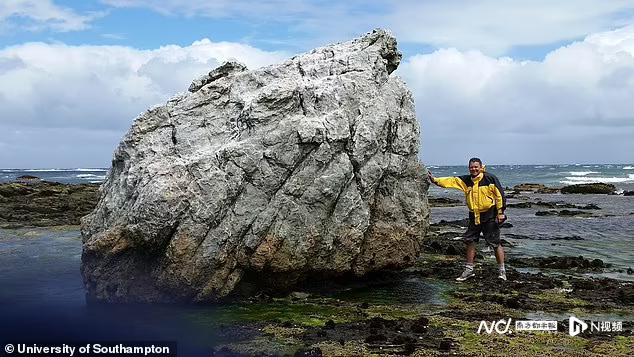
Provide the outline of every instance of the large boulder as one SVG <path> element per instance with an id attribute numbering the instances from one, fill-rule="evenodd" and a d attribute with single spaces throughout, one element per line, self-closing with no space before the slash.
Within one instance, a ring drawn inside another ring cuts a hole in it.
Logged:
<path id="1" fill-rule="evenodd" d="M 410 266 L 420 252 L 429 219 L 426 170 L 418 161 L 419 131 L 411 93 L 400 79 L 389 74 L 397 68 L 401 57 L 394 38 L 384 30 L 376 30 L 359 39 L 316 49 L 279 64 L 250 71 L 238 63 L 227 63 L 194 81 L 186 94 L 176 96 L 163 105 L 140 114 L 117 148 L 96 209 L 82 220 L 82 273 L 89 298 L 110 301 L 216 301 L 238 292 L 243 293 L 263 289 L 286 289 L 301 281 L 347 275 L 362 275 L 371 271 Z"/>

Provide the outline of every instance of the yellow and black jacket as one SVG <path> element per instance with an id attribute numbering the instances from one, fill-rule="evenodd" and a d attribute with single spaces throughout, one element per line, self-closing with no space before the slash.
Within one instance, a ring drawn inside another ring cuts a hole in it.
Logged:
<path id="1" fill-rule="evenodd" d="M 506 208 L 506 200 L 504 191 L 497 177 L 491 174 L 484 172 L 484 167 L 482 172 L 474 178 L 468 175 L 453 177 L 446 177 L 434 178 L 434 182 L 440 186 L 446 188 L 455 188 L 465 192 L 466 204 L 470 211 L 470 218 L 474 219 L 476 225 L 480 224 L 481 216 L 486 216 L 486 219 L 494 218 L 496 213 L 499 215 L 503 213 Z"/>

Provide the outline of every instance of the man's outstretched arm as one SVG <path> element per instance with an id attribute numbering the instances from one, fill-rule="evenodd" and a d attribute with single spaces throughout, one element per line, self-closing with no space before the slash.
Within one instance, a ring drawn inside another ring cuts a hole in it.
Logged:
<path id="1" fill-rule="evenodd" d="M 467 187 L 463 180 L 458 177 L 452 177 L 454 176 L 446 177 L 442 177 L 438 178 L 434 177 L 431 171 L 428 171 L 428 176 L 431 182 L 435 184 L 440 187 L 447 188 L 453 188 L 458 189 L 464 192 L 467 190 Z"/>

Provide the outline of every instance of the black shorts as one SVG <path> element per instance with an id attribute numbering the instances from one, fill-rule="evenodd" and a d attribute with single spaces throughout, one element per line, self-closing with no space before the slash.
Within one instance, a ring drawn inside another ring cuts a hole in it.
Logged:
<path id="1" fill-rule="evenodd" d="M 495 218 L 488 218 L 483 221 L 481 216 L 481 223 L 478 225 L 475 224 L 475 220 L 470 218 L 469 223 L 467 230 L 463 235 L 463 239 L 465 243 L 478 242 L 480 238 L 481 231 L 487 243 L 496 247 L 500 244 L 500 229 L 498 224 Z"/>

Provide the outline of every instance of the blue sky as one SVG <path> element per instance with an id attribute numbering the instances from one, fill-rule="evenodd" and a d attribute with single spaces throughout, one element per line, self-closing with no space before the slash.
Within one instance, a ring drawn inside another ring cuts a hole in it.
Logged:
<path id="1" fill-rule="evenodd" d="M 478 156 L 491 163 L 576 163 L 603 162 L 632 163 L 634 116 L 634 1 L 573 0 L 500 1 L 496 0 L 396 1 L 340 1 L 276 0 L 272 1 L 122 0 L 83 1 L 57 0 L 5 0 L 0 3 L 0 133 L 0 167 L 108 167 L 115 146 L 140 112 L 186 89 L 192 79 L 229 59 L 238 59 L 253 68 L 282 61 L 292 55 L 333 42 L 346 41 L 379 26 L 392 30 L 405 57 L 397 73 L 412 89 L 421 126 L 421 161 L 430 164 L 461 164 L 470 156 Z"/>

